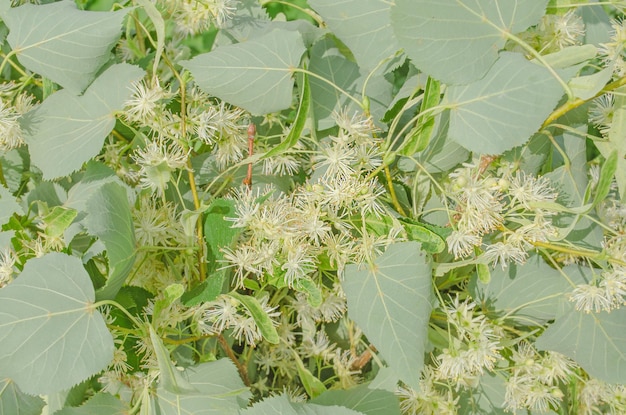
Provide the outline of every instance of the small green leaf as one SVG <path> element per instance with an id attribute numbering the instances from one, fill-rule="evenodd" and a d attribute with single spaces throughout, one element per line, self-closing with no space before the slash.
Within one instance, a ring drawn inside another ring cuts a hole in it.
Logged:
<path id="1" fill-rule="evenodd" d="M 476 271 L 478 279 L 482 284 L 488 284 L 491 280 L 491 275 L 489 267 L 487 264 L 480 263 L 476 263 Z"/>
<path id="2" fill-rule="evenodd" d="M 428 146 L 435 124 L 435 114 L 432 112 L 426 115 L 420 115 L 417 120 L 416 125 L 408 134 L 399 152 L 400 155 L 411 156 L 423 150 Z M 425 111 L 438 105 L 440 100 L 440 83 L 429 76 L 425 88 L 420 109 L 420 113 L 424 113 Z"/>
<path id="3" fill-rule="evenodd" d="M 243 295 L 233 291 L 227 294 L 242 303 L 250 313 L 265 340 L 272 344 L 279 344 L 280 338 L 272 321 L 262 308 L 261 305 L 257 299 L 251 296 Z"/>
<path id="4" fill-rule="evenodd" d="M 363 413 L 341 406 L 326 406 L 309 403 L 292 403 L 286 394 L 270 397 L 256 403 L 252 406 L 241 411 L 239 415 L 330 415 L 363 415 Z"/>
<path id="5" fill-rule="evenodd" d="M 312 398 L 319 396 L 327 390 L 323 383 L 308 370 L 304 365 L 300 357 L 297 353 L 293 353 L 293 357 L 295 361 L 297 368 L 298 374 L 307 394 Z"/>
<path id="6" fill-rule="evenodd" d="M 301 36 L 298 32 L 277 29 L 261 37 L 241 43 L 220 47 L 211 52 L 197 56 L 190 60 L 181 62 L 181 65 L 192 73 L 198 86 L 207 92 L 244 109 L 255 115 L 261 115 L 286 109 L 291 105 L 293 84 L 292 75 L 305 50 Z"/>
<path id="7" fill-rule="evenodd" d="M 113 357 L 113 340 L 101 314 L 94 306 L 95 295 L 92 283 L 80 260 L 60 253 L 50 253 L 42 257 L 29 260 L 18 278 L 0 290 L 0 373 L 13 379 L 23 392 L 34 395 L 50 394 L 67 389 L 105 369 Z"/>
<path id="8" fill-rule="evenodd" d="M 320 306 L 323 300 L 322 294 L 320 289 L 315 282 L 310 279 L 306 278 L 302 278 L 297 280 L 294 284 L 294 289 L 299 292 L 305 293 L 307 296 L 307 301 L 312 307 L 316 308 Z"/>
<path id="9" fill-rule="evenodd" d="M 411 241 L 416 241 L 421 243 L 422 249 L 426 252 L 434 254 L 442 252 L 445 248 L 445 242 L 443 238 L 435 232 L 434 232 L 426 225 L 408 218 L 400 218 L 399 219 L 407 232 L 408 239 Z"/>
<path id="10" fill-rule="evenodd" d="M 134 227 L 127 195 L 126 189 L 117 183 L 111 182 L 98 187 L 87 201 L 86 208 L 88 215 L 84 223 L 88 231 L 99 238 L 106 248 L 109 266 L 109 274 L 106 284 L 97 293 L 98 299 L 114 299 L 123 284 L 135 260 L 135 240 Z"/>
<path id="11" fill-rule="evenodd" d="M 170 353 L 166 348 L 152 326 L 148 326 L 150 338 L 156 355 L 160 373 L 159 378 L 160 384 L 166 391 L 175 394 L 198 393 L 198 390 L 188 382 L 188 381 L 174 365 L 170 357 Z"/>
<path id="12" fill-rule="evenodd" d="M 131 8 L 126 8 L 112 12 L 95 12 L 79 10 L 73 2 L 63 1 L 40 5 L 25 4 L 2 13 L 3 20 L 10 29 L 10 33 L 7 39 L 20 61 L 25 67 L 50 79 L 64 87 L 71 94 L 78 95 L 91 83 L 99 69 L 110 59 L 110 51 L 120 37 L 122 20 Z"/>
<path id="13" fill-rule="evenodd" d="M 298 110 L 294 121 L 288 134 L 286 139 L 278 145 L 263 155 L 263 159 L 281 154 L 283 153 L 295 145 L 298 141 L 304 129 L 309 113 L 310 102 L 311 100 L 310 88 L 307 74 L 303 74 L 302 79 L 302 84 L 303 83 Z"/>
<path id="14" fill-rule="evenodd" d="M 161 56 L 165 47 L 165 23 L 161 13 L 151 1 L 147 0 L 136 0 L 138 4 L 142 7 L 152 22 L 155 28 L 157 40 L 156 49 L 154 55 L 153 68 L 152 72 L 156 77 Z"/>
<path id="15" fill-rule="evenodd" d="M 617 155 L 617 151 L 613 150 L 609 156 L 602 165 L 598 182 L 596 188 L 596 194 L 593 202 L 593 206 L 596 206 L 603 201 L 607 196 L 610 190 L 610 186 L 613 180 L 613 178 L 617 169 L 618 162 Z"/>
<path id="16" fill-rule="evenodd" d="M 100 151 L 106 137 L 115 126 L 115 113 L 122 109 L 124 102 L 131 96 L 130 83 L 142 77 L 143 72 L 137 67 L 126 64 L 118 64 L 110 67 L 94 81 L 82 96 L 77 96 L 67 90 L 59 91 L 53 94 L 40 105 L 23 117 L 22 127 L 25 131 L 25 137 L 33 163 L 42 170 L 44 179 L 48 180 L 68 175 L 77 170 L 87 161 L 96 156 Z"/>
<path id="17" fill-rule="evenodd" d="M 60 206 L 55 206 L 43 219 L 45 226 L 45 234 L 52 237 L 61 237 L 65 231 L 74 220 L 78 213 L 76 210 Z"/>
<path id="18" fill-rule="evenodd" d="M 431 267 L 418 242 L 403 242 L 391 245 L 384 254 L 377 258 L 372 266 L 364 269 L 352 264 L 346 267 L 342 284 L 347 297 L 348 307 L 348 316 L 356 322 L 373 345 L 378 349 L 390 368 L 396 372 L 401 380 L 414 388 L 418 388 L 427 341 L 427 331 L 431 308 L 432 285 L 431 278 Z"/>
<path id="19" fill-rule="evenodd" d="M 226 284 L 228 269 L 220 269 L 222 265 L 220 261 L 224 258 L 220 248 L 229 247 L 241 232 L 239 228 L 231 228 L 232 223 L 224 218 L 229 217 L 236 217 L 234 200 L 219 198 L 214 200 L 204 213 L 205 219 L 203 230 L 207 246 L 207 280 L 190 291 L 183 296 L 182 300 L 185 304 L 190 306 L 205 302 L 212 301 L 218 296 L 223 293 Z"/>

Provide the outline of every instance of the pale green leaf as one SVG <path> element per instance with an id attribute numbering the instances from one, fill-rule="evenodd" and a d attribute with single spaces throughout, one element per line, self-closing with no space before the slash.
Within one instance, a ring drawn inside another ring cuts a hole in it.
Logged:
<path id="1" fill-rule="evenodd" d="M 126 8 L 113 12 L 95 12 L 78 10 L 74 2 L 62 1 L 43 5 L 26 4 L 19 7 L 10 9 L 2 14 L 3 20 L 10 29 L 10 33 L 7 39 L 18 59 L 25 67 L 50 79 L 59 84 L 75 95 L 80 93 L 91 83 L 99 69 L 110 59 L 112 49 L 121 34 L 121 22 L 130 9 Z"/>
<path id="2" fill-rule="evenodd" d="M 43 218 L 43 222 L 45 225 L 44 231 L 46 235 L 53 237 L 61 237 L 66 229 L 69 227 L 76 217 L 78 213 L 76 210 L 60 206 L 54 206 L 48 214 Z"/>
<path id="3" fill-rule="evenodd" d="M 292 403 L 285 394 L 277 396 L 269 397 L 240 412 L 240 415 L 330 415 L 358 415 L 363 413 L 341 406 L 326 406 L 309 403 Z"/>
<path id="4" fill-rule="evenodd" d="M 0 415 L 40 415 L 45 404 L 43 400 L 39 397 L 31 396 L 23 393 L 11 379 L 6 378 L 4 379 L 0 379 Z"/>
<path id="5" fill-rule="evenodd" d="M 323 17 L 326 24 L 339 39 L 349 47 L 360 67 L 368 71 L 372 70 L 383 60 L 390 57 L 400 48 L 393 34 L 390 17 L 390 3 L 382 0 L 309 0 L 308 4 Z"/>
<path id="6" fill-rule="evenodd" d="M 100 415 L 125 415 L 129 413 L 129 408 L 119 399 L 108 393 L 100 392 L 95 395 L 84 404 L 79 407 L 66 407 L 54 413 L 54 415 L 91 415 L 95 414 Z"/>
<path id="7" fill-rule="evenodd" d="M 76 96 L 66 90 L 58 91 L 25 116 L 27 121 L 23 126 L 26 131 L 25 137 L 33 163 L 42 170 L 44 179 L 53 179 L 67 175 L 79 169 L 83 164 L 99 153 L 106 137 L 115 125 L 115 112 L 123 108 L 124 101 L 131 96 L 130 83 L 141 78 L 143 72 L 137 67 L 126 64 L 117 64 L 109 68 L 97 78 L 82 96 Z"/>
<path id="8" fill-rule="evenodd" d="M 622 86 L 615 91 L 614 100 L 614 112 L 610 127 L 607 141 L 601 140 L 596 140 L 595 144 L 605 158 L 608 158 L 613 151 L 617 151 L 618 160 L 617 169 L 615 173 L 615 179 L 617 183 L 622 202 L 626 201 L 626 96 L 623 95 L 626 93 L 626 87 Z"/>
<path id="9" fill-rule="evenodd" d="M 538 255 L 532 255 L 524 265 L 511 265 L 506 269 L 497 268 L 491 271 L 491 281 L 487 284 L 483 284 L 474 277 L 470 286 L 473 298 L 488 305 L 501 315 L 511 315 L 520 319 L 522 323 L 531 323 L 538 319 L 547 321 L 555 318 L 557 311 L 557 307 L 564 295 L 571 287 L 568 282 L 558 271 L 551 267 Z"/>
<path id="10" fill-rule="evenodd" d="M 418 242 L 404 242 L 391 245 L 383 255 L 376 259 L 373 268 L 360 269 L 357 265 L 347 265 L 342 285 L 347 296 L 348 308 L 348 316 L 356 322 L 370 341 L 379 351 L 391 369 L 397 373 L 401 380 L 413 387 L 418 389 L 420 373 L 423 365 L 423 355 L 427 341 L 427 330 L 431 307 L 431 267 Z"/>
<path id="11" fill-rule="evenodd" d="M 580 63 L 584 63 L 594 58 L 597 53 L 597 48 L 592 45 L 582 45 L 578 46 L 571 46 L 550 54 L 542 56 L 542 60 L 549 66 L 554 69 L 564 69 Z M 537 60 L 533 58 L 532 62 L 537 62 Z"/>
<path id="12" fill-rule="evenodd" d="M 314 398 L 327 391 L 327 390 L 323 382 L 316 377 L 307 369 L 297 353 L 294 353 L 293 356 L 297 368 L 297 372 L 301 382 L 307 394 L 312 398 Z"/>
<path id="13" fill-rule="evenodd" d="M 570 79 L 569 86 L 576 97 L 585 100 L 592 98 L 611 80 L 613 73 L 613 66 L 611 66 L 603 69 L 591 75 L 577 77 Z"/>
<path id="14" fill-rule="evenodd" d="M 426 115 L 420 115 L 416 121 L 416 125 L 406 136 L 398 153 L 405 156 L 411 156 L 418 152 L 423 151 L 429 143 L 435 124 L 435 115 L 431 112 Z M 420 114 L 436 106 L 440 101 L 440 83 L 429 76 L 425 86 L 420 109 Z"/>
<path id="15" fill-rule="evenodd" d="M 218 415 L 231 413 L 235 414 L 242 407 L 246 406 L 251 394 L 239 376 L 237 369 L 229 359 L 221 359 L 185 369 L 181 374 L 196 391 L 193 393 L 175 394 L 165 390 L 162 386 L 157 389 L 158 402 L 163 415 L 178 415 L 182 414 L 195 415 L 213 414 Z"/>
<path id="16" fill-rule="evenodd" d="M 263 309 L 259 301 L 254 297 L 247 295 L 243 295 L 233 291 L 227 294 L 240 302 L 241 302 L 251 315 L 265 340 L 272 344 L 279 344 L 280 338 L 272 321 L 265 311 Z"/>
<path id="17" fill-rule="evenodd" d="M 89 233 L 97 236 L 106 248 L 109 266 L 109 274 L 106 284 L 98 292 L 98 299 L 113 299 L 123 284 L 135 260 L 135 246 L 134 227 L 127 195 L 126 189 L 114 181 L 103 185 L 96 190 L 87 201 L 86 208 L 88 215 L 84 222 Z"/>
<path id="18" fill-rule="evenodd" d="M 101 314 L 93 306 L 95 295 L 91 281 L 80 260 L 60 253 L 51 253 L 42 257 L 29 260 L 18 278 L 0 291 L 0 373 L 13 379 L 24 392 L 31 394 L 49 394 L 69 388 L 106 368 L 113 356 L 113 340 Z"/>
<path id="19" fill-rule="evenodd" d="M 554 108 L 563 94 L 561 86 L 553 76 L 544 68 L 528 61 L 518 54 L 503 52 L 500 58 L 483 79 L 465 86 L 453 86 L 448 89 L 444 101 L 446 106 L 451 108 L 449 133 L 450 137 L 467 149 L 480 154 L 499 154 L 514 147 L 525 143 L 538 130 L 542 123 Z"/>
<path id="20" fill-rule="evenodd" d="M 587 7 L 580 7 L 578 11 L 579 11 L 585 25 L 585 43 L 599 45 L 610 41 L 611 29 L 610 19 L 606 11 L 603 6 L 605 4 L 600 0 L 590 0 L 586 2 Z"/>
<path id="21" fill-rule="evenodd" d="M 20 205 L 18 204 L 16 199 L 11 193 L 8 189 L 1 185 L 0 186 L 0 225 L 7 223 L 11 217 L 14 213 L 23 214 L 23 211 Z"/>
<path id="22" fill-rule="evenodd" d="M 160 386 L 166 391 L 176 395 L 183 394 L 194 394 L 199 392 L 183 375 L 174 365 L 170 357 L 170 353 L 166 348 L 152 326 L 153 325 L 148 326 L 150 338 L 157 361 L 159 369 L 159 376 Z"/>
<path id="23" fill-rule="evenodd" d="M 574 304 L 568 301 L 563 301 L 564 311 L 555 321 L 537 340 L 535 344 L 539 350 L 549 350 L 559 352 L 572 359 L 592 376 L 610 383 L 626 383 L 626 308 L 621 308 L 610 312 L 592 313 L 587 314 L 574 308 Z"/>
<path id="24" fill-rule="evenodd" d="M 329 390 L 311 401 L 312 403 L 326 406 L 339 405 L 355 410 L 367 415 L 400 415 L 400 410 L 398 398 L 393 392 L 377 389 L 371 389 L 366 385 L 362 384 L 353 388 L 345 390 Z"/>
<path id="25" fill-rule="evenodd" d="M 291 103 L 294 82 L 292 76 L 305 50 L 301 35 L 297 32 L 277 29 L 264 36 L 242 43 L 220 47 L 211 52 L 197 56 L 190 60 L 181 62 L 182 66 L 191 72 L 200 88 L 207 92 L 256 115 L 261 115 L 286 109 Z"/>
<path id="26" fill-rule="evenodd" d="M 152 72 L 155 77 L 158 72 L 158 68 L 161 56 L 164 50 L 165 44 L 165 22 L 161 13 L 156 7 L 155 4 L 148 0 L 137 0 L 137 2 L 144 10 L 152 22 L 154 26 L 156 34 L 156 47 L 153 64 L 153 68 Z"/>
<path id="27" fill-rule="evenodd" d="M 498 51 L 502 49 L 507 39 L 505 33 L 518 33 L 537 23 L 544 14 L 548 0 L 397 0 L 392 8 L 391 17 L 393 28 L 400 44 L 416 66 L 429 75 L 447 84 L 465 84 L 482 78 L 498 58 Z"/>

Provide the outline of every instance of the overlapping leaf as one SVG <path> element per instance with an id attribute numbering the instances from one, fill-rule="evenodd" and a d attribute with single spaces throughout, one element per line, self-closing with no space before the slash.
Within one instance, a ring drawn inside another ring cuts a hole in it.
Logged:
<path id="1" fill-rule="evenodd" d="M 114 298 L 124 282 L 134 262 L 135 256 L 135 239 L 133 223 L 127 196 L 126 189 L 114 181 L 103 185 L 97 189 L 87 201 L 86 208 L 88 215 L 85 221 L 85 225 L 90 233 L 97 236 L 106 247 L 109 264 L 109 274 L 107 284 L 98 291 L 98 299 L 110 299 Z"/>
<path id="2" fill-rule="evenodd" d="M 608 158 L 614 150 L 617 154 L 617 168 L 615 176 L 622 202 L 626 201 L 626 97 L 623 95 L 626 91 L 626 87 L 622 86 L 616 90 L 615 98 L 614 111 L 609 132 L 607 141 L 602 141 L 598 140 L 595 142 L 598 148 L 604 157 Z"/>
<path id="3" fill-rule="evenodd" d="M 131 93 L 129 86 L 131 82 L 141 78 L 143 71 L 137 67 L 126 64 L 117 64 L 109 68 L 97 78 L 82 96 L 77 96 L 66 90 L 55 92 L 38 107 L 26 115 L 26 120 L 23 127 L 26 131 L 26 140 L 33 163 L 42 170 L 45 179 L 53 179 L 68 175 L 81 167 L 84 163 L 98 154 L 106 137 L 115 125 L 115 112 L 121 109 L 125 100 L 129 98 Z"/>
<path id="4" fill-rule="evenodd" d="M 540 350 L 549 350 L 562 353 L 575 361 L 592 376 L 610 383 L 626 383 L 626 307 L 611 312 L 589 313 L 575 310 L 573 303 L 563 302 L 564 312 L 556 320 L 536 341 L 536 347 Z"/>
<path id="5" fill-rule="evenodd" d="M 45 403 L 40 397 L 30 396 L 21 392 L 15 383 L 10 379 L 6 378 L 4 379 L 0 379 L 0 415 L 40 415 Z"/>
<path id="6" fill-rule="evenodd" d="M 113 12 L 91 12 L 78 10 L 73 2 L 64 1 L 41 5 L 27 4 L 2 12 L 2 18 L 11 31 L 7 39 L 18 59 L 25 67 L 50 79 L 64 87 L 73 94 L 79 94 L 91 83 L 98 71 L 110 58 L 110 51 L 121 34 L 121 23 L 129 8 L 123 9 Z"/>
<path id="7" fill-rule="evenodd" d="M 323 17 L 325 22 L 337 37 L 349 47 L 360 67 L 368 71 L 374 69 L 382 60 L 391 56 L 400 48 L 393 34 L 390 18 L 390 3 L 380 0 L 309 0 L 309 4 Z"/>
<path id="8" fill-rule="evenodd" d="M 326 406 L 339 405 L 355 410 L 367 415 L 400 415 L 400 409 L 397 397 L 393 392 L 379 389 L 371 389 L 366 385 L 360 385 L 353 388 L 345 390 L 329 390 L 311 401 L 313 403 Z"/>
<path id="9" fill-rule="evenodd" d="M 326 415 L 330 414 L 337 415 L 362 415 L 363 413 L 337 405 L 331 406 L 326 406 L 309 403 L 292 403 L 284 393 L 283 395 L 270 397 L 240 412 L 241 415 L 274 415 L 278 414 L 283 415 Z"/>
<path id="10" fill-rule="evenodd" d="M 499 154 L 514 147 L 525 143 L 539 128 L 563 95 L 563 88 L 547 69 L 530 62 L 518 54 L 503 52 L 500 58 L 483 79 L 468 85 L 449 87 L 444 100 L 451 109 L 449 133 L 452 138 L 468 150 L 483 154 Z"/>
<path id="11" fill-rule="evenodd" d="M 347 265 L 342 285 L 347 296 L 349 317 L 357 323 L 372 344 L 379 350 L 391 369 L 397 373 L 401 380 L 415 388 L 418 388 L 420 374 L 423 364 L 423 355 L 427 341 L 427 329 L 431 308 L 431 267 L 418 242 L 405 242 L 391 245 L 384 254 L 376 260 L 373 268 L 359 269 L 358 265 Z"/>
<path id="12" fill-rule="evenodd" d="M 241 407 L 245 407 L 251 395 L 248 389 L 243 383 L 234 364 L 227 359 L 222 359 L 217 361 L 202 364 L 196 367 L 186 369 L 183 375 L 197 391 L 193 393 L 175 394 L 167 391 L 162 387 L 158 388 L 157 395 L 160 408 L 164 415 L 194 414 L 198 415 L 236 413 Z"/>
<path id="13" fill-rule="evenodd" d="M 299 64 L 301 57 L 305 50 L 301 36 L 299 32 L 277 29 L 261 37 L 242 43 L 220 47 L 211 52 L 197 56 L 189 61 L 184 61 L 180 64 L 192 73 L 198 86 L 207 92 L 257 115 L 283 110 L 291 105 L 293 88 L 293 71 Z"/>
<path id="14" fill-rule="evenodd" d="M 79 407 L 66 407 L 54 413 L 56 415 L 91 415 L 95 414 L 102 415 L 124 415 L 129 413 L 129 408 L 119 399 L 108 393 L 99 392 L 91 398 L 83 405 Z"/>
<path id="15" fill-rule="evenodd" d="M 91 281 L 80 260 L 60 253 L 52 253 L 28 261 L 19 277 L 8 286 L 0 290 L 0 375 L 12 378 L 24 392 L 31 394 L 50 394 L 69 388 L 106 368 L 113 356 L 113 340 L 101 314 L 93 306 L 95 295 Z"/>
<path id="16" fill-rule="evenodd" d="M 498 58 L 498 52 L 506 42 L 506 33 L 518 33 L 537 23 L 544 13 L 548 0 L 397 0 L 392 8 L 391 17 L 393 28 L 400 44 L 416 66 L 429 75 L 447 84 L 465 84 L 482 78 Z"/>
<path id="17" fill-rule="evenodd" d="M 500 313 L 526 317 L 533 319 L 549 320 L 555 318 L 560 302 L 563 298 L 563 293 L 570 289 L 570 285 L 559 272 L 551 267 L 540 257 L 536 255 L 528 260 L 526 264 L 518 266 L 514 265 L 505 270 L 497 268 L 491 272 L 491 280 L 488 285 L 475 281 L 472 285 L 472 294 L 476 299 L 486 303 Z"/>
<path id="18" fill-rule="evenodd" d="M 8 189 L 1 185 L 0 186 L 0 225 L 4 224 L 10 220 L 11 216 L 15 213 L 23 214 L 22 207 L 18 204 L 16 199 L 11 193 Z"/>

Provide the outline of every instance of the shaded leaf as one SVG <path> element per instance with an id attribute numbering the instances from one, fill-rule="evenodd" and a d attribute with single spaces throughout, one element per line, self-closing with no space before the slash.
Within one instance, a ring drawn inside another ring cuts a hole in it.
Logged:
<path id="1" fill-rule="evenodd" d="M 256 115 L 261 115 L 286 109 L 291 105 L 293 82 L 292 75 L 305 49 L 303 44 L 301 35 L 297 32 L 277 29 L 261 37 L 242 43 L 220 47 L 211 52 L 197 56 L 190 60 L 181 62 L 181 65 L 192 73 L 198 86 L 205 91 Z"/>
<path id="2" fill-rule="evenodd" d="M 113 356 L 113 340 L 101 314 L 93 306 L 95 295 L 91 281 L 80 260 L 60 253 L 50 253 L 42 257 L 29 260 L 18 278 L 0 291 L 0 373 L 13 379 L 24 392 L 31 394 L 50 394 L 69 388 L 106 368 Z"/>
<path id="3" fill-rule="evenodd" d="M 465 84 L 482 78 L 498 58 L 498 51 L 503 48 L 506 41 L 505 33 L 518 33 L 537 23 L 544 14 L 548 0 L 397 0 L 391 12 L 392 25 L 400 44 L 416 66 L 429 75 L 447 84 Z"/>
<path id="4" fill-rule="evenodd" d="M 11 379 L 6 378 L 4 379 L 0 379 L 0 415 L 40 415 L 45 404 L 45 402 L 39 397 L 31 396 L 23 393 Z"/>
<path id="5" fill-rule="evenodd" d="M 448 89 L 444 101 L 446 106 L 451 108 L 449 136 L 467 149 L 480 154 L 499 154 L 514 147 L 525 143 L 538 130 L 542 123 L 554 108 L 563 94 L 562 87 L 552 75 L 544 68 L 528 61 L 518 54 L 503 52 L 500 58 L 483 79 L 465 86 L 453 86 Z"/>
<path id="6" fill-rule="evenodd" d="M 329 390 L 316 398 L 311 400 L 312 403 L 326 406 L 339 405 L 355 410 L 367 415 L 400 415 L 400 410 L 398 398 L 393 392 L 377 389 L 369 389 L 367 385 L 360 385 L 353 388 L 345 390 Z"/>
<path id="7" fill-rule="evenodd" d="M 33 164 L 41 169 L 45 180 L 66 176 L 79 169 L 83 164 L 99 153 L 106 137 L 115 125 L 115 112 L 121 109 L 125 100 L 131 96 L 130 83 L 142 77 L 143 72 L 137 67 L 126 64 L 117 64 L 109 68 L 97 78 L 82 96 L 77 96 L 66 90 L 59 91 L 53 94 L 40 105 L 25 115 L 23 126 Z"/>
<path id="8" fill-rule="evenodd" d="M 293 357 L 297 367 L 297 372 L 301 382 L 307 394 L 312 398 L 314 398 L 327 391 L 327 390 L 323 383 L 308 370 L 304 365 L 298 354 L 294 352 Z"/>
<path id="9" fill-rule="evenodd" d="M 423 365 L 423 355 L 427 341 L 427 329 L 431 308 L 431 267 L 418 242 L 405 242 L 391 245 L 384 254 L 377 258 L 372 268 L 361 269 L 356 265 L 348 265 L 345 270 L 343 286 L 348 301 L 348 316 L 356 322 L 373 345 L 379 350 L 391 369 L 397 373 L 401 380 L 413 387 L 418 389 L 420 373 Z"/>
<path id="10" fill-rule="evenodd" d="M 615 179 L 617 183 L 622 203 L 626 202 L 626 96 L 623 95 L 626 93 L 626 87 L 623 86 L 615 90 L 614 97 L 614 111 L 608 135 L 608 140 L 596 140 L 595 144 L 605 158 L 609 158 L 612 152 L 616 150 L 618 158 L 617 169 L 615 173 Z"/>
<path id="11" fill-rule="evenodd" d="M 7 39 L 21 64 L 30 70 L 52 80 L 67 89 L 69 93 L 76 95 L 80 93 L 91 83 L 99 69 L 110 59 L 111 51 L 121 34 L 121 22 L 130 9 L 126 8 L 112 12 L 95 12 L 79 10 L 73 2 L 62 1 L 43 5 L 26 4 L 2 13 L 3 20 L 10 29 L 10 33 Z"/>
<path id="12" fill-rule="evenodd" d="M 399 152 L 400 155 L 410 156 L 425 149 L 428 145 L 435 125 L 435 117 L 433 113 L 424 115 L 420 115 L 417 120 L 416 125 L 407 135 Z M 420 108 L 420 114 L 440 103 L 440 83 L 428 76 Z"/>
<path id="13" fill-rule="evenodd" d="M 389 3 L 381 0 L 309 0 L 309 5 L 323 17 L 326 24 L 339 39 L 349 47 L 360 67 L 368 71 L 373 70 L 383 59 L 391 57 L 400 48 L 395 39 L 391 26 Z"/>
<path id="14" fill-rule="evenodd" d="M 95 395 L 84 404 L 79 407 L 66 407 L 54 413 L 54 415 L 90 415 L 94 414 L 103 415 L 124 415 L 129 413 L 129 408 L 119 399 L 108 393 L 100 392 Z"/>
<path id="15" fill-rule="evenodd" d="M 128 201 L 126 189 L 114 181 L 100 186 L 87 201 L 86 208 L 88 215 L 84 222 L 88 231 L 99 238 L 106 248 L 109 266 L 109 274 L 106 284 L 98 292 L 98 299 L 113 299 L 123 284 L 135 260 L 135 238 L 133 222 Z"/>
<path id="16" fill-rule="evenodd" d="M 175 394 L 199 393 L 199 391 L 184 377 L 182 373 L 178 371 L 171 360 L 169 351 L 167 350 L 162 341 L 156 333 L 152 325 L 148 325 L 150 338 L 158 364 L 160 385 L 165 391 Z"/>

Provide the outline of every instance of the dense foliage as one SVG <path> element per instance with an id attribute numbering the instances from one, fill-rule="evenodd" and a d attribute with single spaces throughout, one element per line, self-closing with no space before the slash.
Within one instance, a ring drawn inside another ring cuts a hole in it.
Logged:
<path id="1" fill-rule="evenodd" d="M 17 4 L 1 0 L 0 132 L 0 414 L 368 414 L 626 414 L 626 44 L 625 1 L 613 0 L 155 0 L 86 0 Z"/>

